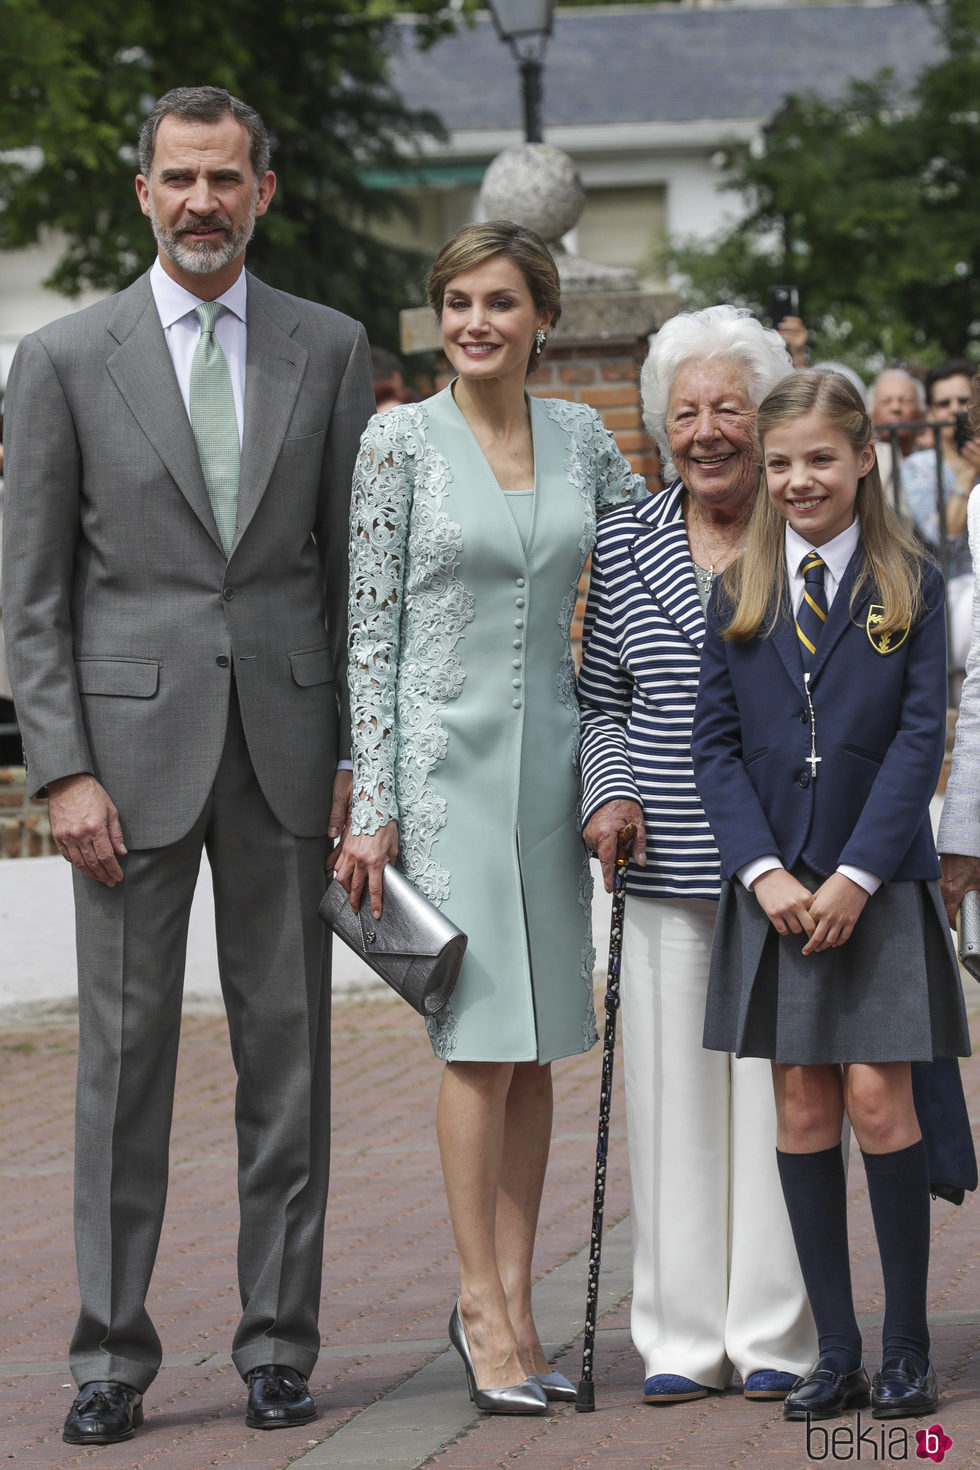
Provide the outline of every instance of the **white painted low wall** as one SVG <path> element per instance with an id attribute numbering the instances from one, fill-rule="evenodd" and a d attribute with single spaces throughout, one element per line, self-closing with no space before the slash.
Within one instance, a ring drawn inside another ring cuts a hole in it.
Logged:
<path id="1" fill-rule="evenodd" d="M 71 869 L 61 857 L 0 861 L 0 1026 L 9 1026 L 21 1019 L 56 1018 L 75 1011 L 77 991 Z M 220 1008 L 221 1000 L 215 955 L 214 915 L 209 868 L 204 858 L 190 921 L 185 984 L 185 1009 Z M 340 943 L 334 945 L 334 992 L 339 996 L 354 992 L 389 994 L 387 988 Z"/>
<path id="2" fill-rule="evenodd" d="M 0 1028 L 14 1026 L 20 1021 L 69 1016 L 76 1008 L 76 979 L 71 868 L 61 857 L 0 861 Z M 209 868 L 204 858 L 190 921 L 185 986 L 185 1009 L 220 1009 L 221 1001 L 215 956 L 214 917 Z M 389 989 L 343 945 L 335 941 L 333 960 L 333 990 L 337 999 L 363 994 L 391 996 Z M 601 889 L 601 878 L 596 864 L 597 889 L 593 913 L 598 973 L 605 974 L 609 928 L 609 899 Z"/>

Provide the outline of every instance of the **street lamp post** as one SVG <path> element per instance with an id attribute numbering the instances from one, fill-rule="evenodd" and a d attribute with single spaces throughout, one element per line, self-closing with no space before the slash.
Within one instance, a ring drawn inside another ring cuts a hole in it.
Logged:
<path id="1" fill-rule="evenodd" d="M 531 143 L 543 142 L 541 115 L 543 59 L 547 39 L 551 33 L 555 0 L 487 0 L 500 39 L 508 43 L 519 66 L 522 80 L 525 141 Z"/>

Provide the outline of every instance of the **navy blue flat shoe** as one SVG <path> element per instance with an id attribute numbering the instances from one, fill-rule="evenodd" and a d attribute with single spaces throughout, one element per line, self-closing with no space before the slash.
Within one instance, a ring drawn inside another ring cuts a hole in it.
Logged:
<path id="1" fill-rule="evenodd" d="M 810 1373 L 799 1379 L 784 1401 L 783 1418 L 789 1420 L 822 1419 L 837 1418 L 848 1409 L 866 1407 L 870 1399 L 871 1384 L 863 1364 L 852 1373 L 842 1374 L 829 1364 L 824 1367 L 821 1359 Z"/>
<path id="2" fill-rule="evenodd" d="M 933 1413 L 938 1406 L 939 1398 L 937 1380 L 930 1361 L 924 1373 L 920 1373 L 916 1364 L 906 1358 L 882 1367 L 874 1376 L 871 1397 L 872 1416 L 877 1419 L 913 1417 Z"/>
<path id="3" fill-rule="evenodd" d="M 706 1387 L 684 1376 L 669 1374 L 658 1374 L 645 1379 L 643 1394 L 644 1402 L 652 1404 L 665 1404 L 690 1401 L 706 1397 L 709 1391 Z"/>
<path id="4" fill-rule="evenodd" d="M 785 1371 L 767 1369 L 754 1371 L 746 1378 L 743 1388 L 743 1396 L 748 1399 L 759 1400 L 782 1400 L 794 1388 L 798 1380 L 797 1375 Z"/>

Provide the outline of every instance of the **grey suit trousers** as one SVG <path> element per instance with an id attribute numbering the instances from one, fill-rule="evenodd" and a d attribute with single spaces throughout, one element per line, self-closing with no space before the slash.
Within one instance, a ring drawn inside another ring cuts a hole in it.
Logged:
<path id="1" fill-rule="evenodd" d="M 76 1116 L 76 1246 L 81 1306 L 69 1357 L 76 1382 L 117 1379 L 145 1391 L 160 1365 L 162 1345 L 144 1305 L 163 1223 L 188 921 L 202 853 L 206 848 L 213 876 L 219 969 L 238 1081 L 236 1103 L 240 1213 L 238 1273 L 243 1312 L 233 1345 L 234 1362 L 242 1375 L 261 1363 L 282 1363 L 309 1375 L 319 1352 L 318 1314 L 329 1159 L 329 951 L 316 910 L 325 885 L 326 838 L 295 838 L 275 819 L 255 779 L 233 690 L 225 745 L 214 785 L 199 818 L 183 839 L 163 848 L 132 851 L 122 861 L 125 877 L 113 890 L 75 873 L 80 1045 Z"/>

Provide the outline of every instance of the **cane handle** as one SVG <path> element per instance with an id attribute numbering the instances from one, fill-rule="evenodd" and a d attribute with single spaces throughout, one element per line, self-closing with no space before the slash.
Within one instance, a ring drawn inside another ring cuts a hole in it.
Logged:
<path id="1" fill-rule="evenodd" d="M 617 849 L 615 862 L 617 867 L 626 867 L 630 860 L 630 854 L 637 830 L 635 824 L 631 823 L 618 830 L 617 838 Z"/>

